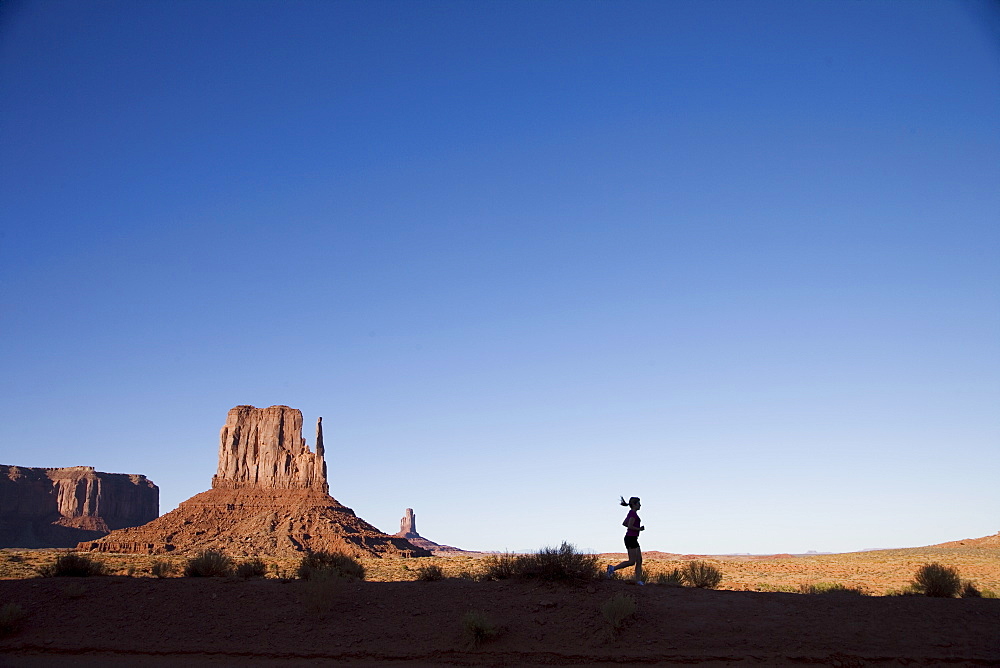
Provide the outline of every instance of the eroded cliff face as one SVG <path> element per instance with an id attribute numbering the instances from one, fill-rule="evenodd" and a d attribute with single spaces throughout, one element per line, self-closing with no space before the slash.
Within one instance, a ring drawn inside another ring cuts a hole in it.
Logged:
<path id="1" fill-rule="evenodd" d="M 300 411 L 286 406 L 259 408 L 244 405 L 235 407 L 228 412 L 226 423 L 220 431 L 218 470 L 212 481 L 213 489 L 229 489 L 249 487 L 275 489 L 308 489 L 328 493 L 323 447 L 321 420 L 317 426 L 317 452 L 311 452 L 301 434 L 303 419 Z"/>
<path id="2" fill-rule="evenodd" d="M 107 534 L 111 530 L 144 524 L 158 517 L 159 493 L 158 487 L 143 475 L 96 472 L 93 467 L 37 468 L 0 465 L 0 547 L 71 547 L 84 540 L 92 540 Z"/>

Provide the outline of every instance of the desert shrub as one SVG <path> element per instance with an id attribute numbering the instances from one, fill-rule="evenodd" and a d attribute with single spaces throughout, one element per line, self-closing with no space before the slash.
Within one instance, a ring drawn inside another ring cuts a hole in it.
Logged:
<path id="1" fill-rule="evenodd" d="M 636 610 L 636 602 L 633 596 L 624 594 L 620 592 L 614 595 L 605 601 L 600 605 L 600 611 L 602 616 L 609 625 L 609 630 L 611 634 L 617 633 L 631 617 L 635 616 Z"/>
<path id="2" fill-rule="evenodd" d="M 7 603 L 0 607 L 0 637 L 14 633 L 20 626 L 26 615 L 23 609 L 17 603 Z"/>
<path id="3" fill-rule="evenodd" d="M 471 571 L 467 569 L 462 569 L 457 573 L 456 577 L 459 579 L 476 581 L 482 579 L 481 575 Z"/>
<path id="4" fill-rule="evenodd" d="M 298 578 L 308 580 L 314 578 L 317 574 L 328 573 L 351 580 L 357 579 L 362 581 L 365 577 L 365 569 L 363 565 L 351 556 L 341 553 L 334 553 L 318 551 L 306 554 L 302 559 L 297 571 Z"/>
<path id="5" fill-rule="evenodd" d="M 155 560 L 151 566 L 151 574 L 157 578 L 163 578 L 168 577 L 175 572 L 175 566 L 172 562 L 164 560 Z"/>
<path id="6" fill-rule="evenodd" d="M 483 612 L 478 610 L 470 610 L 462 616 L 462 625 L 464 634 L 471 646 L 476 646 L 494 638 L 499 634 L 499 629 L 495 623 Z"/>
<path id="7" fill-rule="evenodd" d="M 63 588 L 63 593 L 69 598 L 74 599 L 83 597 L 87 592 L 87 587 L 77 580 Z"/>
<path id="8" fill-rule="evenodd" d="M 966 598 L 981 598 L 983 595 L 981 591 L 975 586 L 974 582 L 968 580 L 962 581 L 961 597 Z"/>
<path id="9" fill-rule="evenodd" d="M 335 601 L 334 596 L 343 578 L 336 572 L 332 570 L 313 569 L 308 578 L 304 578 L 303 604 L 308 612 L 315 614 L 322 614 L 330 611 L 334 607 Z"/>
<path id="10" fill-rule="evenodd" d="M 926 596 L 933 597 L 956 597 L 961 591 L 962 583 L 956 568 L 943 565 L 935 562 L 921 567 L 916 573 L 912 586 L 914 590 Z"/>
<path id="11" fill-rule="evenodd" d="M 517 555 L 509 553 L 487 555 L 483 561 L 483 568 L 482 579 L 487 580 L 501 580 L 515 577 L 517 569 L 515 563 L 518 557 L 523 555 Z"/>
<path id="12" fill-rule="evenodd" d="M 679 568 L 675 568 L 667 572 L 660 572 L 653 575 L 647 575 L 647 584 L 650 583 L 672 587 L 684 587 L 684 576 L 682 572 Z"/>
<path id="13" fill-rule="evenodd" d="M 42 577 L 84 577 L 105 575 L 107 571 L 105 565 L 86 556 L 72 553 L 59 556 L 55 561 L 40 568 L 39 572 Z"/>
<path id="14" fill-rule="evenodd" d="M 201 552 L 189 560 L 184 570 L 185 577 L 226 577 L 231 575 L 233 571 L 233 560 L 220 551 L 208 549 Z"/>
<path id="15" fill-rule="evenodd" d="M 596 555 L 577 552 L 574 545 L 564 542 L 557 548 L 546 547 L 533 554 L 511 554 L 491 555 L 484 560 L 484 579 L 495 580 L 514 578 L 535 579 L 553 582 L 565 582 L 595 580 L 601 577 L 603 572 L 600 568 Z"/>
<path id="16" fill-rule="evenodd" d="M 598 579 L 602 575 L 596 555 L 577 552 L 572 544 L 564 542 L 557 548 L 546 547 L 533 554 L 521 555 L 515 560 L 517 578 L 531 578 L 554 582 L 584 581 Z"/>
<path id="17" fill-rule="evenodd" d="M 417 580 L 422 581 L 436 581 L 444 579 L 444 574 L 442 569 L 439 565 L 433 564 L 421 566 L 416 570 Z"/>
<path id="18" fill-rule="evenodd" d="M 713 589 L 719 585 L 722 579 L 722 572 L 716 567 L 703 561 L 692 561 L 687 563 L 681 571 L 685 582 L 692 587 Z"/>
<path id="19" fill-rule="evenodd" d="M 263 560 L 259 558 L 255 558 L 250 560 L 242 562 L 236 567 L 235 574 L 239 577 L 245 579 L 256 577 L 265 577 L 267 570 L 267 566 Z"/>
<path id="20" fill-rule="evenodd" d="M 799 593 L 812 595 L 821 594 L 846 595 L 855 595 L 862 596 L 867 595 L 865 591 L 858 587 L 848 587 L 840 583 L 822 583 L 818 584 L 801 584 L 799 587 Z"/>

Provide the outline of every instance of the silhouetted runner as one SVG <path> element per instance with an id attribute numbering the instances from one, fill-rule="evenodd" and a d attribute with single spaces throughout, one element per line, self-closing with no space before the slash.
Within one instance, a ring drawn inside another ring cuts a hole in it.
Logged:
<path id="1" fill-rule="evenodd" d="M 621 496 L 621 506 L 628 506 L 630 510 L 622 524 L 627 528 L 624 541 L 629 559 L 616 565 L 608 565 L 606 573 L 608 578 L 612 577 L 613 571 L 635 565 L 635 579 L 637 584 L 644 585 L 642 578 L 642 555 L 638 540 L 639 533 L 644 530 L 637 512 L 641 506 L 639 497 L 631 497 L 627 503 Z"/>

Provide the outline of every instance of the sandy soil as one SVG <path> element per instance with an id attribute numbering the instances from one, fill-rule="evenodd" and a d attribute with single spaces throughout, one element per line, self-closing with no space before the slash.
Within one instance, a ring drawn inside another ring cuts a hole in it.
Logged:
<path id="1" fill-rule="evenodd" d="M 173 578 L 165 579 L 110 577 L 0 580 L 0 603 L 17 602 L 27 615 L 17 631 L 0 639 L 0 666 L 215 666 L 220 665 L 287 666 L 335 664 L 420 666 L 443 665 L 597 665 L 690 664 L 707 666 L 816 664 L 840 666 L 883 665 L 1000 665 L 1000 599 L 943 599 L 695 590 L 606 581 L 578 587 L 525 582 L 479 582 L 451 579 L 435 582 L 336 582 L 328 586 L 304 581 Z M 600 604 L 619 592 L 632 596 L 638 605 L 635 619 L 614 635 L 600 611 Z M 481 611 L 501 629 L 497 638 L 471 646 L 461 619 L 469 609 Z"/>

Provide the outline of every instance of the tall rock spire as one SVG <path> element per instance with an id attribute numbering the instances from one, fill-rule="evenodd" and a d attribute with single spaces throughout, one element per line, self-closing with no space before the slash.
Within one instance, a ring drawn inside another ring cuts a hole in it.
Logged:
<path id="1" fill-rule="evenodd" d="M 325 457 L 325 451 L 323 438 L 322 417 L 318 417 L 316 428 L 316 454 L 321 458 Z"/>
<path id="2" fill-rule="evenodd" d="M 327 465 L 325 461 L 325 447 L 323 438 L 322 417 L 318 417 L 316 429 L 316 454 L 321 463 L 323 484 L 323 491 L 329 494 L 328 479 L 328 474 Z"/>
<path id="3" fill-rule="evenodd" d="M 418 535 L 415 524 L 415 514 L 412 508 L 406 508 L 404 515 L 401 519 L 400 532 L 396 535 L 401 535 L 405 537 L 411 535 L 416 536 Z"/>

